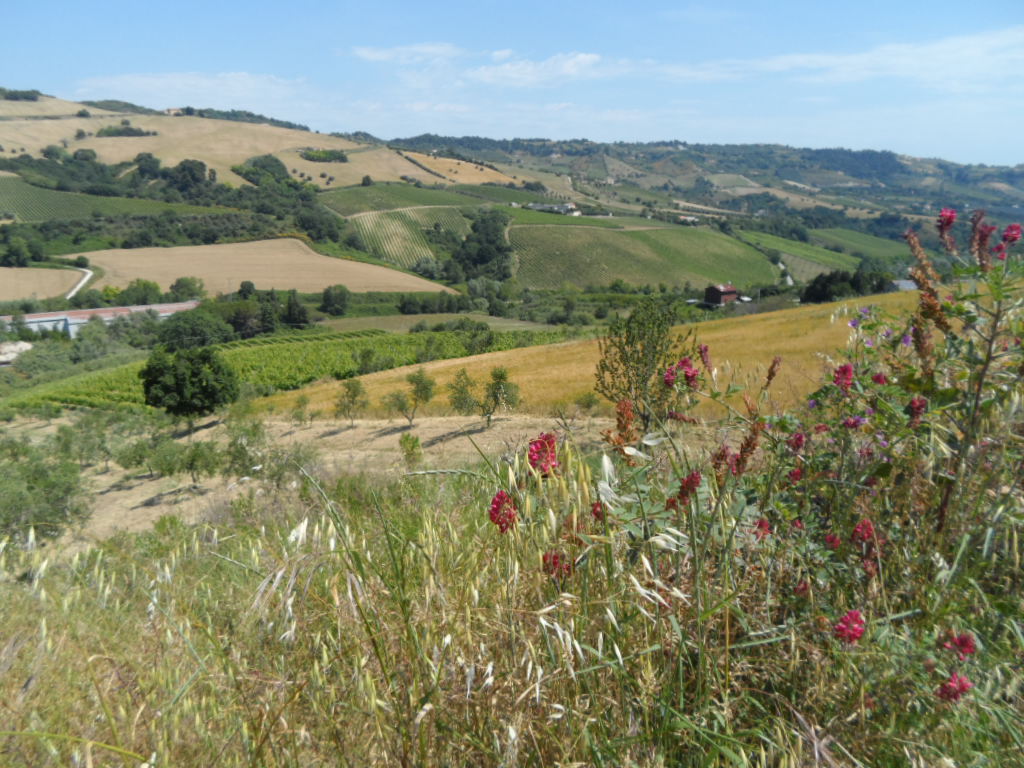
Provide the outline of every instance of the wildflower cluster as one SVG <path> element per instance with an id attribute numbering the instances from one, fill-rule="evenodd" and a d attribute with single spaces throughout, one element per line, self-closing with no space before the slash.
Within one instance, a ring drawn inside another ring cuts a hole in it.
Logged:
<path id="1" fill-rule="evenodd" d="M 499 490 L 493 497 L 490 505 L 489 514 L 490 519 L 498 528 L 501 533 L 506 533 L 515 524 L 517 517 L 517 508 L 511 496 L 504 490 Z"/>
<path id="2" fill-rule="evenodd" d="M 528 460 L 530 467 L 545 477 L 553 473 L 559 464 L 556 458 L 556 437 L 550 433 L 543 433 L 529 443 Z"/>

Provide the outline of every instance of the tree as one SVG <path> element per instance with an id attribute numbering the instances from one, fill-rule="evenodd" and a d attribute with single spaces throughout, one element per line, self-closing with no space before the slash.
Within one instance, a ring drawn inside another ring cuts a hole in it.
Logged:
<path id="1" fill-rule="evenodd" d="M 224 320 L 200 309 L 176 313 L 161 324 L 158 333 L 158 342 L 171 351 L 204 347 L 229 341 L 235 336 L 234 329 Z"/>
<path id="2" fill-rule="evenodd" d="M 282 320 L 285 325 L 296 328 L 305 327 L 309 322 L 308 311 L 298 298 L 297 290 L 294 289 L 289 292 L 287 301 Z"/>
<path id="3" fill-rule="evenodd" d="M 253 283 L 254 282 L 246 280 L 241 282 L 237 293 L 238 293 L 239 298 L 244 300 L 252 297 L 257 292 Z"/>
<path id="4" fill-rule="evenodd" d="M 169 298 L 173 301 L 178 302 L 204 298 L 206 294 L 205 287 L 202 279 L 195 277 L 180 277 L 169 287 Z"/>
<path id="5" fill-rule="evenodd" d="M 388 410 L 402 414 L 412 426 L 418 407 L 432 400 L 436 387 L 436 381 L 428 376 L 423 368 L 408 375 L 406 379 L 410 386 L 410 392 L 397 391 L 385 396 L 384 403 Z"/>
<path id="6" fill-rule="evenodd" d="M 332 316 L 341 316 L 345 314 L 350 296 L 349 290 L 344 285 L 335 285 L 327 287 L 323 290 L 322 299 L 320 306 L 320 310 Z"/>
<path id="7" fill-rule="evenodd" d="M 171 353 L 159 346 L 152 354 L 139 374 L 142 381 L 145 401 L 147 405 L 163 409 L 170 415 L 191 421 L 198 416 L 206 415 L 238 398 L 239 392 L 238 377 L 211 348 L 185 349 Z"/>
<path id="8" fill-rule="evenodd" d="M 626 318 L 615 317 L 610 324 L 607 335 L 599 340 L 600 359 L 597 366 L 595 390 L 614 403 L 629 399 L 646 430 L 655 414 L 662 415 L 673 393 L 662 381 L 663 373 L 676 361 L 678 342 L 670 332 L 677 316 L 672 299 L 650 296 L 636 304 L 632 313 Z"/>
<path id="9" fill-rule="evenodd" d="M 335 402 L 335 416 L 347 418 L 350 420 L 350 426 L 354 426 L 355 417 L 368 407 L 369 403 L 363 384 L 357 379 L 348 379 L 342 382 L 342 390 Z"/>
<path id="10" fill-rule="evenodd" d="M 373 185 L 374 183 L 372 179 L 369 175 L 364 175 L 361 181 L 361 186 L 367 187 Z"/>
<path id="11" fill-rule="evenodd" d="M 117 296 L 117 303 L 121 306 L 143 305 L 158 304 L 163 300 L 163 295 L 159 287 L 155 282 L 139 278 L 130 282 Z"/>
<path id="12" fill-rule="evenodd" d="M 449 385 L 449 403 L 456 412 L 465 415 L 477 412 L 486 419 L 486 427 L 491 426 L 493 416 L 498 409 L 511 409 L 519 404 L 519 389 L 517 385 L 509 381 L 507 369 L 498 366 L 490 370 L 490 381 L 486 383 L 481 394 L 475 392 L 477 385 L 464 368 L 457 373 L 455 378 Z"/>

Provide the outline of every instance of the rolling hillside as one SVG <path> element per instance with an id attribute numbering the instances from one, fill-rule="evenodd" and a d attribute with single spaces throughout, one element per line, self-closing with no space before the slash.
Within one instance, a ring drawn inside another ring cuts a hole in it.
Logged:
<path id="1" fill-rule="evenodd" d="M 622 231 L 600 227 L 535 225 L 511 227 L 510 238 L 518 264 L 517 277 L 524 286 L 535 288 L 549 288 L 568 284 L 580 287 L 591 285 L 607 285 L 618 279 L 636 285 L 659 285 L 682 286 L 688 282 L 697 287 L 713 282 L 732 282 L 740 286 L 771 282 L 776 279 L 776 272 L 763 255 L 752 248 L 716 232 L 685 228 L 657 228 Z"/>
<path id="2" fill-rule="evenodd" d="M 26 222 L 36 222 L 58 219 L 88 218 L 95 213 L 106 215 L 155 215 L 168 210 L 178 214 L 211 214 L 224 213 L 226 209 L 179 203 L 171 203 L 133 198 L 107 197 L 46 189 L 29 184 L 15 175 L 0 172 L 0 221 L 5 218 Z"/>

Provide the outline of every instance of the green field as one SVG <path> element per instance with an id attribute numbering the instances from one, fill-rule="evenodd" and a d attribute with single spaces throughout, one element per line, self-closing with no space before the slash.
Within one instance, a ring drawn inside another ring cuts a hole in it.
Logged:
<path id="1" fill-rule="evenodd" d="M 551 288 L 567 283 L 578 286 L 606 285 L 618 279 L 636 285 L 664 283 L 681 286 L 687 282 L 699 286 L 712 282 L 729 281 L 741 286 L 774 281 L 777 275 L 764 256 L 752 248 L 718 233 L 695 229 L 673 228 L 618 232 L 592 228 L 552 227 L 513 227 L 510 236 L 519 263 L 517 277 L 523 285 L 534 288 Z"/>
<path id="2" fill-rule="evenodd" d="M 458 184 L 452 186 L 449 190 L 471 197 L 499 203 L 507 203 L 552 202 L 550 197 L 523 189 L 512 189 L 507 187 L 494 185 L 480 185 Z"/>
<path id="3" fill-rule="evenodd" d="M 106 215 L 155 215 L 168 210 L 183 214 L 199 214 L 224 213 L 227 209 L 140 199 L 99 196 L 52 190 L 31 185 L 20 178 L 12 176 L 0 176 L 0 215 L 6 212 L 13 213 L 19 221 L 32 222 L 54 219 L 76 219 L 87 218 L 96 212 Z"/>
<path id="4" fill-rule="evenodd" d="M 434 207 L 374 212 L 351 218 L 351 222 L 375 257 L 392 264 L 408 268 L 422 258 L 433 258 L 434 254 L 424 234 L 424 230 L 433 227 L 435 223 L 461 237 L 468 233 L 470 228 L 470 221 L 461 214 L 459 209 L 451 206 Z"/>
<path id="5" fill-rule="evenodd" d="M 794 256 L 825 268 L 821 271 L 836 270 L 855 271 L 859 263 L 859 259 L 846 254 L 842 254 L 811 244 L 787 239 L 766 233 L 753 231 L 742 231 L 741 238 L 762 248 L 778 250 L 781 254 Z"/>
<path id="6" fill-rule="evenodd" d="M 622 221 L 614 218 L 596 217 L 576 217 L 521 208 L 510 208 L 505 211 L 511 216 L 513 225 L 579 226 L 620 229 L 625 225 Z"/>
<path id="7" fill-rule="evenodd" d="M 906 243 L 878 237 L 868 234 L 842 228 L 814 229 L 811 234 L 812 239 L 825 245 L 832 245 L 840 247 L 849 253 L 860 252 L 867 256 L 872 256 L 887 260 L 904 260 L 910 255 Z"/>
<path id="8" fill-rule="evenodd" d="M 342 215 L 348 215 L 368 211 L 381 211 L 414 206 L 476 206 L 480 204 L 480 199 L 448 191 L 425 188 L 403 183 L 389 184 L 378 183 L 367 187 L 360 186 L 334 190 L 318 194 L 318 200 L 324 205 Z"/>

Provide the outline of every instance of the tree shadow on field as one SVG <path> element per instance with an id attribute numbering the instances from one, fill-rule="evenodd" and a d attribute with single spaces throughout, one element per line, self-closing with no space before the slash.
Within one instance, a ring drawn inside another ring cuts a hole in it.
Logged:
<path id="1" fill-rule="evenodd" d="M 183 486 L 164 492 L 159 493 L 145 499 L 138 504 L 134 505 L 131 509 L 137 509 L 155 506 L 166 503 L 175 504 L 179 504 L 190 498 L 210 493 L 210 489 L 197 485 L 191 485 Z"/>
<path id="2" fill-rule="evenodd" d="M 354 429 L 354 425 L 347 425 L 345 426 L 339 427 L 326 430 L 320 433 L 317 437 L 321 439 L 333 437 Z"/>
<path id="3" fill-rule="evenodd" d="M 486 432 L 488 428 L 485 423 L 472 427 L 462 427 L 433 437 L 423 443 L 424 448 L 431 447 L 457 438 Z"/>
<path id="4" fill-rule="evenodd" d="M 407 424 L 391 427 L 386 427 L 376 431 L 372 434 L 375 438 L 380 437 L 385 437 L 412 430 L 414 425 Z"/>

